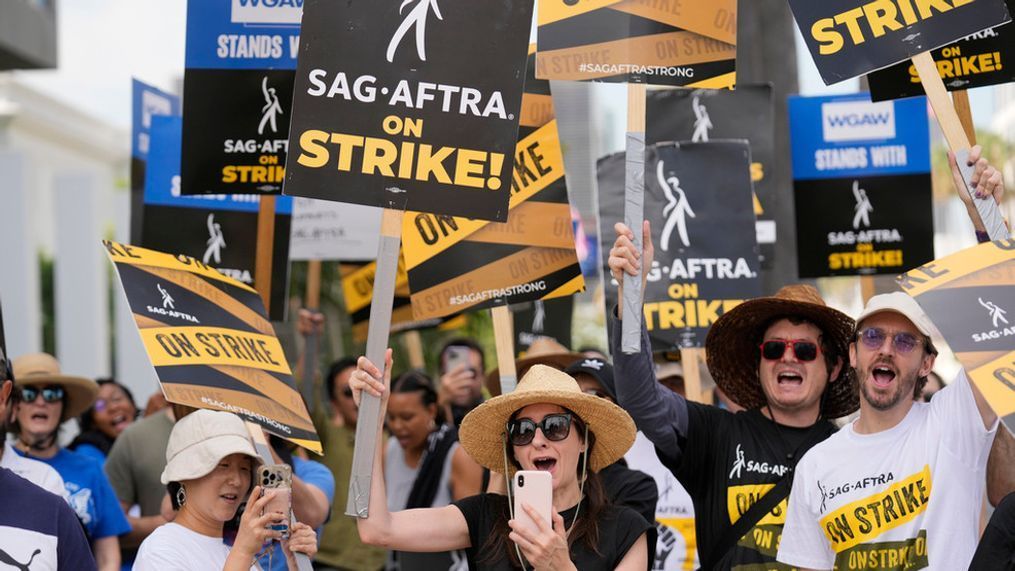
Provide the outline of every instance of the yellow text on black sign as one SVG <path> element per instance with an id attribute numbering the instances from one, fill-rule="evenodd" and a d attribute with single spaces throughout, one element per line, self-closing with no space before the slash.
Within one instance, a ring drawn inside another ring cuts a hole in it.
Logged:
<path id="1" fill-rule="evenodd" d="M 896 32 L 907 34 L 906 28 L 921 21 L 927 20 L 954 9 L 971 3 L 976 0 L 874 0 L 830 17 L 817 20 L 810 28 L 811 37 L 819 44 L 819 54 L 824 55 L 836 54 L 845 47 L 860 45 L 870 39 L 882 37 L 889 33 Z"/>
<path id="2" fill-rule="evenodd" d="M 990 52 L 967 55 L 963 55 L 960 46 L 952 46 L 941 49 L 945 59 L 936 59 L 935 62 L 942 79 L 962 78 L 1001 71 L 1003 67 L 1001 52 Z M 911 65 L 909 71 L 911 83 L 920 83 L 920 78 L 915 66 Z"/>
<path id="3" fill-rule="evenodd" d="M 447 146 L 436 147 L 430 144 L 404 140 L 397 142 L 390 138 L 308 129 L 299 134 L 299 149 L 298 164 L 307 168 L 334 168 L 341 171 L 424 182 L 431 182 L 469 188 L 499 190 L 501 186 L 500 174 L 504 164 L 504 154 Z M 381 121 L 384 133 L 392 137 L 410 137 L 421 138 L 423 134 L 423 120 L 398 117 L 391 115 Z"/>
<path id="4" fill-rule="evenodd" d="M 743 300 L 738 299 L 718 300 L 709 300 L 699 299 L 698 285 L 693 283 L 684 284 L 674 283 L 669 286 L 668 293 L 673 301 L 646 302 L 643 306 L 646 326 L 649 331 L 689 327 L 695 328 L 711 326 L 723 314 L 740 304 Z"/>

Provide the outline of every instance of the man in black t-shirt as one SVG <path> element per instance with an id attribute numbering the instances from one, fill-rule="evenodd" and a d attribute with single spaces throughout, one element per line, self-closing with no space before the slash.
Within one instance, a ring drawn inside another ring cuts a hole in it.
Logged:
<path id="1" fill-rule="evenodd" d="M 752 299 L 723 314 L 711 328 L 705 342 L 709 369 L 721 391 L 747 410 L 736 414 L 686 400 L 656 382 L 647 330 L 643 328 L 640 354 L 624 355 L 619 346 L 622 314 L 618 306 L 611 337 L 612 351 L 615 357 L 618 403 L 630 413 L 639 429 L 654 443 L 660 459 L 688 491 L 694 502 L 698 553 L 704 569 L 789 569 L 775 560 L 786 512 L 786 500 L 781 500 L 768 513 L 760 514 L 742 534 L 731 531 L 739 519 L 783 478 L 792 478 L 792 468 L 807 449 L 836 431 L 830 419 L 846 416 L 859 408 L 856 386 L 843 362 L 855 322 L 844 314 L 828 307 L 812 286 L 796 285 L 782 288 L 774 297 Z M 633 232 L 621 223 L 616 226 L 618 236 L 608 262 L 614 278 L 622 284 L 622 273 L 636 274 L 639 267 L 652 269 L 653 249 L 648 221 L 642 228 L 644 251 L 636 252 Z"/>

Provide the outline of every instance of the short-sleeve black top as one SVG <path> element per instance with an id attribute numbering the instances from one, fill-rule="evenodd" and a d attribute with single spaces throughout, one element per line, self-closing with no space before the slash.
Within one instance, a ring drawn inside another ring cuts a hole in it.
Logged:
<path id="1" fill-rule="evenodd" d="M 610 504 L 599 519 L 599 554 L 593 553 L 581 540 L 571 546 L 571 558 L 577 569 L 585 570 L 614 570 L 638 538 L 651 527 L 635 510 Z M 466 550 L 470 568 L 474 571 L 506 571 L 519 568 L 512 566 L 505 552 L 491 560 L 487 551 L 487 542 L 497 519 L 502 513 L 509 517 L 508 497 L 497 494 L 481 494 L 454 502 L 465 518 L 469 529 L 471 547 Z M 576 507 L 559 513 L 569 529 L 574 518 Z"/>

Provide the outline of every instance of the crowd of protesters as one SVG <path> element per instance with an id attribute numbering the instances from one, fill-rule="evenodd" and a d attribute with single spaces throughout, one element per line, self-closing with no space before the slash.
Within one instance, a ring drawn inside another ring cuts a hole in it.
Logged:
<path id="1" fill-rule="evenodd" d="M 963 370 L 946 383 L 935 372 L 937 327 L 910 296 L 898 292 L 873 296 L 855 319 L 829 306 L 814 287 L 797 283 L 739 305 L 721 315 L 706 337 L 707 370 L 716 383 L 716 406 L 686 399 L 682 365 L 654 355 L 643 323 L 640 353 L 621 352 L 622 307 L 610 308 L 611 360 L 599 351 L 573 352 L 551 339 L 539 339 L 517 363 L 518 388 L 501 396 L 498 370 L 488 371 L 483 348 L 474 339 L 454 338 L 439 349 L 437 376 L 399 366 L 389 349 L 382 364 L 363 357 L 338 359 L 319 376 L 323 389 L 309 406 L 325 455 L 312 459 L 281 438 L 258 434 L 232 413 L 192 409 L 153 398 L 142 416 L 129 389 L 111 379 L 94 380 L 66 373 L 52 355 L 0 356 L 0 569 L 165 570 L 214 569 L 296 569 L 298 554 L 311 557 L 317 570 L 614 569 L 1015 569 L 1015 441 Z M 383 421 L 364 430 L 377 432 L 367 518 L 345 517 L 360 402 L 365 393 L 382 400 Z M 618 224 L 608 266 L 618 284 L 653 263 L 652 231 L 647 222 L 638 230 Z M 513 501 L 513 478 L 518 470 L 543 470 L 551 475 L 552 507 L 549 524 L 528 504 L 520 506 L 536 525 L 524 525 Z M 271 507 L 279 491 L 260 487 L 257 472 L 266 458 L 291 467 L 290 514 Z M 1000 175 L 973 148 L 974 189 L 998 198 L 1004 189 Z M 297 329 L 308 337 L 323 331 L 321 315 L 301 310 Z M 80 431 L 66 448 L 60 429 L 74 418 Z"/>

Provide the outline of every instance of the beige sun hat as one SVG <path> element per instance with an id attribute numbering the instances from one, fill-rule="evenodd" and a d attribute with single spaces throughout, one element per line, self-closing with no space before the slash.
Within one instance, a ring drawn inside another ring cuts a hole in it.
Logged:
<path id="1" fill-rule="evenodd" d="M 502 473 L 504 469 L 504 449 L 507 424 L 513 413 L 526 406 L 539 403 L 555 404 L 575 413 L 596 437 L 589 460 L 589 469 L 596 472 L 620 459 L 634 443 L 636 431 L 634 423 L 626 411 L 605 399 L 583 393 L 573 377 L 550 366 L 537 364 L 531 367 L 512 393 L 492 398 L 466 414 L 459 431 L 460 442 L 475 461 L 494 472 Z"/>
<path id="2" fill-rule="evenodd" d="M 17 387 L 57 385 L 62 386 L 66 394 L 66 401 L 62 411 L 61 422 L 73 417 L 77 417 L 89 408 L 97 397 L 99 390 L 98 384 L 94 380 L 83 377 L 66 375 L 62 374 L 59 362 L 54 356 L 46 353 L 34 353 L 21 356 L 13 360 L 12 369 Z"/>
<path id="3" fill-rule="evenodd" d="M 222 459 L 234 453 L 244 454 L 253 458 L 256 464 L 260 464 L 261 460 L 254 448 L 244 422 L 234 414 L 222 411 L 214 411 L 201 409 L 189 414 L 177 422 L 172 430 L 166 451 L 167 464 L 161 475 L 162 484 L 185 481 L 200 478 L 212 472 Z"/>

